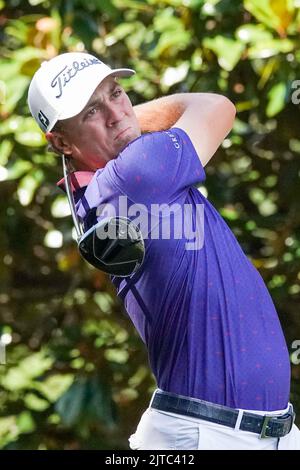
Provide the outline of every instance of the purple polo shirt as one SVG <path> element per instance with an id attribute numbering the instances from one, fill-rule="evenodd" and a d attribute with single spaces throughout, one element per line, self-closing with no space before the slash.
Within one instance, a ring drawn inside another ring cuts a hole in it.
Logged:
<path id="1" fill-rule="evenodd" d="M 118 294 L 123 300 L 127 312 L 148 349 L 150 365 L 159 387 L 163 390 L 237 408 L 272 411 L 285 408 L 289 399 L 290 381 L 290 364 L 285 340 L 273 302 L 260 274 L 245 255 L 231 230 L 217 211 L 196 187 L 205 180 L 205 172 L 188 135 L 180 128 L 173 128 L 168 131 L 146 134 L 133 141 L 113 160 L 106 164 L 105 168 L 96 172 L 76 206 L 78 215 L 90 226 L 102 217 L 103 212 L 96 213 L 97 206 L 120 211 L 120 196 L 126 197 L 128 211 L 135 204 L 140 204 L 143 215 L 141 229 L 145 239 L 146 253 L 144 263 L 140 270 L 128 279 L 112 277 Z M 169 231 L 171 239 L 150 238 L 166 215 L 154 213 L 154 225 L 149 224 L 155 204 L 173 204 L 175 208 L 173 222 L 177 219 L 177 228 L 189 227 L 180 239 L 174 229 Z M 195 249 L 187 249 L 187 241 L 192 239 L 188 236 L 197 231 L 203 233 L 203 240 Z M 190 217 L 182 222 L 177 216 L 186 205 Z M 202 207 L 203 211 L 198 223 L 197 210 Z"/>

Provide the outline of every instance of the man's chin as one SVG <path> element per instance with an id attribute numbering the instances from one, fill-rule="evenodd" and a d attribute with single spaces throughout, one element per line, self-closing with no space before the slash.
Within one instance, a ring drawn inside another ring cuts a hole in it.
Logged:
<path id="1" fill-rule="evenodd" d="M 114 158 L 116 158 L 120 152 L 121 152 L 126 148 L 128 144 L 137 138 L 140 137 L 141 133 L 133 129 L 129 129 L 127 133 L 126 131 L 123 136 L 120 139 L 118 143 L 119 144 L 118 147 L 119 148 L 118 152 Z"/>

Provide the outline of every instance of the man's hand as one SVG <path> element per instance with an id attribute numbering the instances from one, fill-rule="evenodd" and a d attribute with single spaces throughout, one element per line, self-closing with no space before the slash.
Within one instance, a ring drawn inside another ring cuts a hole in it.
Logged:
<path id="1" fill-rule="evenodd" d="M 142 132 L 150 132 L 168 129 L 171 127 L 178 127 L 184 130 L 189 136 L 201 161 L 202 165 L 205 166 L 232 128 L 236 112 L 235 107 L 231 101 L 225 97 L 221 95 L 210 93 L 186 93 L 182 94 L 177 94 L 157 99 L 141 105 L 135 106 L 134 110 L 140 123 Z"/>

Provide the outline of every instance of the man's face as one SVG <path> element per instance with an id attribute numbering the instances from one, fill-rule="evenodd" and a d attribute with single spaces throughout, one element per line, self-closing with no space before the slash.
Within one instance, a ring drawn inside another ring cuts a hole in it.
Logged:
<path id="1" fill-rule="evenodd" d="M 103 167 L 105 163 L 114 158 L 125 148 L 128 143 L 141 135 L 140 128 L 131 103 L 127 95 L 121 86 L 117 83 L 113 77 L 108 77 L 98 86 L 85 107 L 77 116 L 59 122 L 61 123 L 63 140 L 66 145 L 63 153 L 72 155 L 77 165 L 78 169 L 89 169 L 94 171 L 99 168 Z"/>

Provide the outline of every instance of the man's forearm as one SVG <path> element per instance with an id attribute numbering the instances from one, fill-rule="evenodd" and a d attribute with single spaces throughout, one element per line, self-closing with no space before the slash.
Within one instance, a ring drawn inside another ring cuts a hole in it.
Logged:
<path id="1" fill-rule="evenodd" d="M 167 129 L 173 126 L 183 114 L 187 107 L 191 104 L 195 105 L 196 101 L 198 106 L 202 108 L 223 97 L 221 95 L 209 93 L 180 93 L 171 95 L 153 100 L 133 107 L 134 111 L 140 124 L 142 133 L 159 131 Z"/>
<path id="2" fill-rule="evenodd" d="M 140 125 L 142 133 L 160 131 L 170 128 L 181 116 L 185 109 L 185 106 L 179 98 L 180 95 L 171 95 L 169 96 L 160 98 L 138 105 L 133 108 Z"/>

